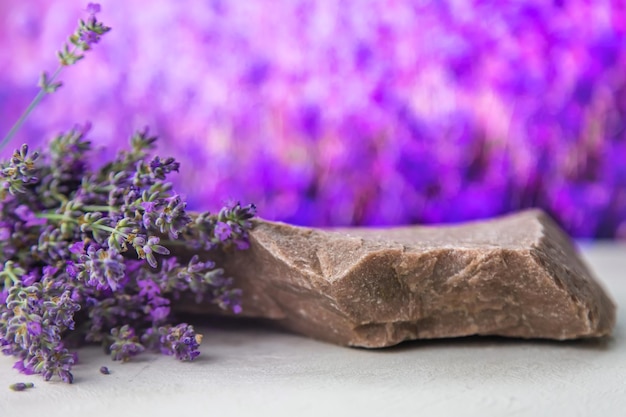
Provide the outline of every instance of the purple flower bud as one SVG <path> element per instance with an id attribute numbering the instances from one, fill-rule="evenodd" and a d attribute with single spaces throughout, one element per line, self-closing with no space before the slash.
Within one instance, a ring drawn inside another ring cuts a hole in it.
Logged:
<path id="1" fill-rule="evenodd" d="M 227 240 L 231 235 L 231 228 L 227 223 L 223 222 L 217 222 L 215 229 L 215 234 L 218 238 L 222 242 Z"/>
<path id="2" fill-rule="evenodd" d="M 84 30 L 79 36 L 79 40 L 88 46 L 98 43 L 99 39 L 100 39 L 100 35 L 92 31 L 88 30 Z"/>
<path id="3" fill-rule="evenodd" d="M 37 226 L 46 224 L 46 220 L 44 219 L 37 218 L 28 206 L 24 205 L 21 205 L 15 210 L 15 214 L 24 222 L 26 227 Z"/>
<path id="4" fill-rule="evenodd" d="M 26 383 L 18 382 L 20 383 L 15 383 L 10 385 L 9 388 L 14 391 L 23 391 L 29 388 L 33 388 L 34 386 L 34 384 L 29 382 L 30 383 Z"/>
<path id="5" fill-rule="evenodd" d="M 73 375 L 70 371 L 64 370 L 60 370 L 59 372 L 59 376 L 63 382 L 70 384 L 74 383 L 73 382 Z"/>
<path id="6" fill-rule="evenodd" d="M 156 202 L 144 201 L 146 202 L 142 202 L 141 205 L 144 209 L 146 213 L 151 213 L 155 210 L 156 204 Z"/>
<path id="7" fill-rule="evenodd" d="M 49 265 L 45 265 L 42 270 L 44 279 L 47 278 L 52 277 L 57 273 L 59 269 L 56 267 Z"/>
<path id="8" fill-rule="evenodd" d="M 120 328 L 115 328 L 111 329 L 111 334 L 115 341 L 109 348 L 113 360 L 119 360 L 126 361 L 144 351 L 145 349 L 137 340 L 134 329 L 127 325 L 125 325 Z"/>
<path id="9" fill-rule="evenodd" d="M 202 335 L 196 334 L 193 327 L 185 323 L 172 327 L 163 327 L 159 328 L 160 338 L 159 342 L 161 352 L 168 355 L 173 355 L 178 359 L 184 361 L 190 361 L 196 358 L 200 353 L 198 348 L 202 339 Z"/>
<path id="10" fill-rule="evenodd" d="M 4 241 L 9 239 L 11 236 L 11 231 L 9 228 L 5 227 L 1 227 L 0 230 L 0 241 Z"/>
<path id="11" fill-rule="evenodd" d="M 71 296 L 71 300 L 77 303 L 78 303 L 82 302 L 83 298 L 81 293 L 80 291 L 75 289 L 75 290 L 72 291 Z"/>
<path id="12" fill-rule="evenodd" d="M 89 3 L 86 8 L 86 12 L 90 15 L 92 16 L 98 13 L 100 13 L 101 9 L 101 5 L 97 3 Z"/>
<path id="13" fill-rule="evenodd" d="M 85 253 L 85 242 L 81 241 L 77 242 L 76 242 L 70 246 L 69 251 L 74 254 L 80 255 Z"/>
<path id="14" fill-rule="evenodd" d="M 162 255 L 169 255 L 170 251 L 163 246 L 159 245 L 160 240 L 158 237 L 152 236 L 148 238 L 147 243 L 145 238 L 141 236 L 137 236 L 133 241 L 133 246 L 135 247 L 140 258 L 144 258 L 152 268 L 157 268 L 157 262 L 154 253 Z"/>
<path id="15" fill-rule="evenodd" d="M 87 285 L 103 290 L 109 289 L 115 291 L 123 284 L 125 276 L 125 264 L 121 255 L 113 248 L 106 250 L 102 248 L 97 249 L 95 245 L 90 245 L 87 251 L 84 264 L 85 271 L 89 274 Z"/>
<path id="16" fill-rule="evenodd" d="M 161 323 L 169 316 L 170 312 L 170 308 L 165 306 L 161 306 L 155 308 L 150 311 L 150 315 L 154 323 Z"/>
<path id="17" fill-rule="evenodd" d="M 140 295 L 150 299 L 154 298 L 156 295 L 160 294 L 160 289 L 158 285 L 152 280 L 148 279 L 138 280 L 137 283 L 140 289 L 139 294 Z"/>
<path id="18" fill-rule="evenodd" d="M 71 261 L 67 261 L 66 264 L 66 271 L 68 275 L 72 278 L 76 278 L 79 272 L 75 264 Z"/>
<path id="19" fill-rule="evenodd" d="M 39 336 L 42 332 L 41 322 L 32 321 L 27 324 L 27 329 L 29 334 L 33 336 Z"/>
<path id="20" fill-rule="evenodd" d="M 35 372 L 30 365 L 23 360 L 17 360 L 13 366 L 13 368 L 17 370 L 21 373 L 25 375 L 31 375 L 35 373 Z"/>
<path id="21" fill-rule="evenodd" d="M 33 271 L 32 271 L 22 277 L 22 282 L 23 286 L 27 287 L 30 286 L 39 279 L 39 278 L 38 274 Z"/>

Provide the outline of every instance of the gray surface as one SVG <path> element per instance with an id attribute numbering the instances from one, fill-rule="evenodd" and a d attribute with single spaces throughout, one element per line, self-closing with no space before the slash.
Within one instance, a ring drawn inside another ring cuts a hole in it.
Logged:
<path id="1" fill-rule="evenodd" d="M 147 354 L 128 364 L 113 363 L 97 348 L 80 350 L 81 364 L 75 367 L 75 384 L 71 386 L 58 382 L 45 383 L 39 378 L 22 376 L 12 369 L 12 358 L 0 357 L 0 416 L 79 416 L 145 415 L 152 416 L 209 415 L 224 417 L 239 415 L 306 416 L 335 415 L 359 417 L 397 415 L 451 416 L 590 416 L 626 416 L 626 318 L 622 306 L 626 305 L 626 246 L 604 245 L 584 246 L 584 253 L 596 273 L 618 303 L 618 321 L 614 336 L 607 340 L 564 343 L 481 338 L 409 343 L 396 348 L 374 351 L 344 348 L 249 325 L 202 329 L 205 336 L 201 356 L 195 363 L 180 363 L 171 358 Z M 11 392 L 7 385 L 18 381 L 33 381 L 36 387 L 26 392 Z M 98 372 L 100 365 L 107 365 L 113 374 L 106 376 Z"/>

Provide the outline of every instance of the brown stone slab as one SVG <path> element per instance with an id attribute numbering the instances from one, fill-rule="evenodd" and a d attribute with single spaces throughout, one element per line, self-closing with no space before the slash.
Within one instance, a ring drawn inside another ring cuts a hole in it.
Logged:
<path id="1" fill-rule="evenodd" d="M 221 257 L 218 261 L 243 291 L 243 316 L 272 319 L 285 328 L 311 337 L 345 345 L 376 348 L 394 345 L 406 340 L 458 337 L 472 335 L 494 335 L 523 338 L 540 338 L 562 340 L 610 335 L 615 322 L 615 305 L 579 256 L 567 235 L 543 211 L 531 210 L 491 220 L 451 226 L 416 226 L 386 229 L 353 228 L 329 231 L 258 220 L 251 234 L 251 250 Z M 179 311 L 216 313 L 211 306 L 186 303 L 176 307 Z"/>

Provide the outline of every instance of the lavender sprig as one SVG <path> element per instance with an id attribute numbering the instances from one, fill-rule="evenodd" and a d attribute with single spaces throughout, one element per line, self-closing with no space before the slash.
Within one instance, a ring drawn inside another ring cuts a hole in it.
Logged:
<path id="1" fill-rule="evenodd" d="M 157 140 L 145 130 L 131 137 L 130 150 L 120 152 L 114 160 L 94 172 L 87 161 L 91 143 L 85 139 L 89 125 L 55 137 L 46 153 L 31 152 L 25 144 L 0 166 L 0 351 L 17 358 L 14 368 L 26 374 L 41 374 L 46 381 L 56 376 L 68 383 L 73 383 L 72 367 L 78 358 L 68 347 L 83 342 L 101 342 L 114 360 L 127 361 L 146 350 L 152 350 L 184 360 L 192 360 L 198 356 L 202 337 L 187 323 L 172 325 L 171 300 L 185 293 L 194 293 L 198 302 L 205 300 L 236 313 L 241 311 L 239 300 L 241 292 L 216 264 L 197 255 L 182 263 L 168 248 L 171 244 L 196 249 L 246 249 L 255 209 L 253 205 L 243 207 L 237 203 L 223 209 L 216 215 L 201 213 L 192 220 L 186 211 L 186 204 L 166 180 L 170 174 L 179 170 L 180 164 L 172 158 L 149 157 Z M 77 29 L 59 55 L 61 66 L 52 77 L 42 76 L 41 91 L 1 144 L 1 149 L 44 95 L 53 92 L 61 85 L 54 80 L 62 67 L 76 63 L 110 29 L 95 19 L 101 6 L 90 3 L 87 8 L 89 20 L 81 20 Z"/>
<path id="2" fill-rule="evenodd" d="M 106 26 L 97 20 L 96 15 L 101 9 L 100 5 L 93 3 L 89 3 L 87 7 L 87 12 L 89 16 L 86 21 L 82 19 L 78 21 L 78 26 L 75 31 L 69 38 L 69 42 L 64 45 L 61 50 L 57 52 L 60 64 L 51 76 L 45 72 L 41 74 L 38 85 L 40 89 L 38 93 L 23 113 L 0 143 L 0 149 L 3 149 L 11 140 L 31 113 L 46 95 L 56 92 L 62 85 L 57 79 L 64 67 L 73 65 L 84 58 L 84 53 L 92 48 L 93 45 L 99 42 L 102 36 L 112 29 Z"/>
<path id="3" fill-rule="evenodd" d="M 146 131 L 133 136 L 130 151 L 122 152 L 111 162 L 92 172 L 86 162 L 90 144 L 85 138 L 88 129 L 75 129 L 52 140 L 48 153 L 30 155 L 27 147 L 23 147 L 7 162 L 0 164 L 0 174 L 5 182 L 4 193 L 0 194 L 0 230 L 5 238 L 0 244 L 0 284 L 0 348 L 4 353 L 18 357 L 16 368 L 25 373 L 40 373 L 47 380 L 55 376 L 72 383 L 71 369 L 77 357 L 68 350 L 68 341 L 102 342 L 115 360 L 126 361 L 146 350 L 157 351 L 184 360 L 192 360 L 199 354 L 198 347 L 202 339 L 189 324 L 173 324 L 170 303 L 184 293 L 194 293 L 198 302 L 204 300 L 238 313 L 242 310 L 239 301 L 241 292 L 215 263 L 196 254 L 186 262 L 173 255 L 168 246 L 175 245 L 204 250 L 218 248 L 228 251 L 248 248 L 248 234 L 256 207 L 237 203 L 224 208 L 216 215 L 201 213 L 193 218 L 186 212 L 186 204 L 165 179 L 180 166 L 171 158 L 148 158 L 155 141 Z"/>

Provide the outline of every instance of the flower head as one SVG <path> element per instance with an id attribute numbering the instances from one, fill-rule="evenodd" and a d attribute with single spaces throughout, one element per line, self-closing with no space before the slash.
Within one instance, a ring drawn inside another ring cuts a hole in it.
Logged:
<path id="1" fill-rule="evenodd" d="M 139 288 L 139 295 L 143 296 L 150 300 L 159 295 L 160 291 L 159 285 L 152 279 L 140 279 L 142 280 L 137 280 L 137 284 Z"/>
<path id="2" fill-rule="evenodd" d="M 96 3 L 88 3 L 86 10 L 87 13 L 92 16 L 100 12 L 101 11 L 101 7 L 100 4 Z"/>
<path id="3" fill-rule="evenodd" d="M 230 227 L 227 223 L 219 221 L 216 225 L 215 230 L 215 234 L 220 241 L 225 241 L 230 237 L 232 232 Z"/>
<path id="4" fill-rule="evenodd" d="M 101 342 L 108 346 L 113 359 L 126 361 L 147 349 L 156 350 L 183 360 L 192 360 L 198 355 L 201 338 L 188 324 L 171 326 L 171 300 L 186 292 L 237 312 L 239 292 L 212 261 L 195 256 L 186 264 L 170 253 L 169 244 L 195 246 L 206 236 L 211 245 L 227 248 L 237 242 L 246 240 L 250 223 L 245 209 L 232 208 L 218 215 L 200 214 L 200 221 L 193 221 L 186 211 L 186 203 L 165 179 L 180 167 L 173 158 L 148 157 L 156 139 L 143 132 L 132 137 L 130 149 L 94 170 L 87 157 L 92 145 L 84 138 L 89 129 L 75 128 L 54 138 L 44 159 L 24 145 L 6 162 L 0 164 L 0 325 L 0 352 L 19 358 L 14 367 L 24 374 L 40 374 L 46 381 L 56 377 L 67 383 L 73 383 L 72 368 L 78 357 L 67 349 L 82 341 Z M 66 47 L 59 55 L 63 65 L 70 65 L 83 57 L 79 54 L 98 41 L 109 29 L 95 18 L 101 7 L 91 2 L 87 8 L 89 19 L 79 22 L 79 28 L 70 40 L 75 48 Z M 43 76 L 42 91 L 50 92 L 54 81 Z"/>
<path id="5" fill-rule="evenodd" d="M 69 247 L 69 251 L 74 254 L 81 255 L 85 253 L 85 242 L 83 241 L 78 241 L 80 242 L 76 242 Z"/>
<path id="6" fill-rule="evenodd" d="M 158 339 L 157 343 L 162 353 L 168 355 L 173 355 L 178 359 L 184 361 L 193 361 L 200 353 L 198 348 L 202 339 L 202 335 L 196 334 L 193 326 L 183 323 L 175 326 L 166 326 L 158 328 Z"/>
<path id="7" fill-rule="evenodd" d="M 100 35 L 97 33 L 93 31 L 89 30 L 85 30 L 80 33 L 79 38 L 80 42 L 81 42 L 88 47 L 90 47 L 95 44 L 100 40 Z"/>
<path id="8" fill-rule="evenodd" d="M 32 321 L 27 324 L 27 328 L 29 333 L 33 336 L 37 336 L 41 335 L 42 330 L 41 323 L 36 321 Z"/>
<path id="9" fill-rule="evenodd" d="M 111 335 L 115 342 L 110 346 L 111 356 L 113 360 L 127 361 L 132 357 L 144 351 L 145 349 L 139 342 L 139 338 L 137 337 L 134 329 L 127 325 L 125 325 L 120 328 L 115 328 L 111 329 Z"/>

